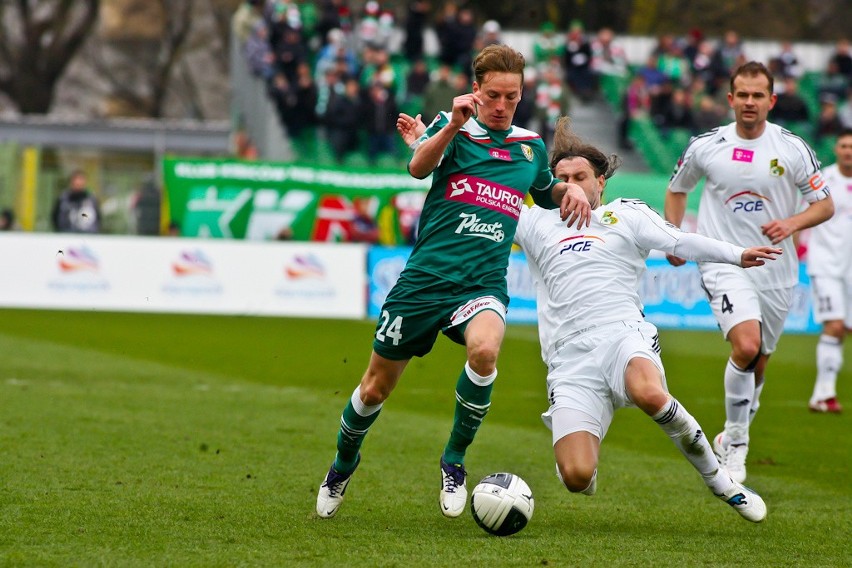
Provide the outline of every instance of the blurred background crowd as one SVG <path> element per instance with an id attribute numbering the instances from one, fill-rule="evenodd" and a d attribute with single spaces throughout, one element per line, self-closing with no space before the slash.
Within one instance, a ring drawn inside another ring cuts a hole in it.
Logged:
<path id="1" fill-rule="evenodd" d="M 410 1 L 402 17 L 386 3 L 370 0 L 354 11 L 346 0 L 327 0 L 315 3 L 280 0 L 246 0 L 234 17 L 234 32 L 252 72 L 265 81 L 281 125 L 293 139 L 313 148 L 307 137 L 325 139 L 337 163 L 344 163 L 347 155 L 365 148 L 369 165 L 375 165 L 382 155 L 397 157 L 402 150 L 394 137 L 396 113 L 422 114 L 427 123 L 438 111 L 450 109 L 453 96 L 469 90 L 471 56 L 487 44 L 504 42 L 502 25 L 494 19 L 483 19 L 468 5 L 447 1 L 436 18 L 428 0 Z M 524 98 L 516 116 L 516 125 L 536 130 L 549 139 L 555 118 L 570 113 L 571 105 L 606 100 L 618 115 L 618 145 L 623 151 L 635 148 L 631 137 L 634 122 L 649 123 L 665 141 L 674 133 L 696 134 L 730 120 L 727 96 L 730 70 L 750 58 L 737 31 L 729 30 L 720 37 L 708 37 L 698 28 L 658 35 L 655 46 L 643 64 L 630 64 L 620 37 L 609 27 L 589 31 L 581 20 L 574 19 L 564 31 L 547 21 L 534 33 L 532 58 L 526 74 Z M 817 146 L 844 126 L 852 126 L 852 109 L 849 104 L 852 61 L 848 39 L 839 39 L 820 73 L 804 74 L 793 43 L 785 40 L 767 63 L 775 75 L 778 102 L 769 119 L 789 127 Z M 438 43 L 435 53 L 426 53 L 424 31 L 432 26 Z M 240 150 L 246 158 L 254 154 L 249 140 Z"/>

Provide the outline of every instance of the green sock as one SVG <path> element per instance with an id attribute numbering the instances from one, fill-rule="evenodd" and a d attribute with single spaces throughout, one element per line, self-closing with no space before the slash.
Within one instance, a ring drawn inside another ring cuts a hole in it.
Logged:
<path id="1" fill-rule="evenodd" d="M 381 409 L 381 404 L 371 407 L 364 406 L 360 399 L 360 389 L 356 388 L 351 399 L 345 408 L 341 417 L 341 423 L 337 441 L 337 453 L 334 463 L 334 468 L 337 472 L 345 474 L 354 471 L 358 460 L 358 455 L 364 439 L 370 427 L 376 421 Z"/>
<path id="2" fill-rule="evenodd" d="M 482 421 L 487 413 L 490 406 L 490 398 L 493 387 L 493 379 L 485 386 L 477 385 L 469 378 L 466 367 L 459 377 L 456 388 L 456 407 L 453 428 L 443 454 L 444 461 L 453 464 L 463 464 L 467 447 L 471 444 Z"/>

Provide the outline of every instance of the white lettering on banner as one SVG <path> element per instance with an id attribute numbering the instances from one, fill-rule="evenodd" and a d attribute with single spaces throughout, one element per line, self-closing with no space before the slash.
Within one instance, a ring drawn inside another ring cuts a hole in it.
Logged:
<path id="1" fill-rule="evenodd" d="M 466 236 L 473 236 L 485 238 L 497 242 L 501 242 L 505 239 L 505 234 L 502 228 L 502 223 L 483 223 L 475 213 L 468 214 L 463 212 L 459 216 L 462 220 L 454 232 L 457 234 L 462 234 Z"/>
<path id="2" fill-rule="evenodd" d="M 481 206 L 504 214 L 514 219 L 518 219 L 524 199 L 524 193 L 515 189 L 497 184 L 486 179 L 458 174 L 451 174 L 448 179 L 448 183 L 445 192 L 446 199 Z"/>
<path id="3" fill-rule="evenodd" d="M 280 182 L 291 180 L 305 183 L 357 189 L 389 188 L 427 191 L 431 182 L 429 178 L 417 179 L 405 174 L 395 174 L 355 173 L 338 170 L 331 170 L 289 165 L 283 165 L 272 163 L 247 163 L 234 161 L 222 163 L 206 162 L 175 162 L 173 168 L 176 177 L 183 179 L 193 179 L 241 181 Z"/>

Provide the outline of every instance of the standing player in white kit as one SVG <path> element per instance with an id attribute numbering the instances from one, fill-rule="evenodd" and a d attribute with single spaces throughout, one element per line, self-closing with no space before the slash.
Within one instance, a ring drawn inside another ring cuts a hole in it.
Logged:
<path id="1" fill-rule="evenodd" d="M 835 205 L 835 213 L 832 219 L 811 229 L 810 237 L 808 241 L 807 270 L 810 277 L 815 320 L 823 325 L 816 351 L 817 375 L 809 405 L 810 411 L 825 413 L 840 413 L 843 409 L 837 399 L 837 377 L 843 363 L 843 340 L 847 330 L 852 329 L 852 255 L 849 250 L 852 239 L 852 129 L 846 128 L 838 134 L 835 146 L 836 163 L 822 169 L 827 184 L 832 188 L 832 195 Z"/>
<path id="2" fill-rule="evenodd" d="M 832 217 L 834 206 L 814 152 L 801 138 L 766 120 L 769 110 L 774 106 L 773 77 L 762 63 L 748 62 L 735 70 L 730 81 L 729 103 L 735 114 L 735 121 L 692 138 L 674 170 L 665 198 L 665 218 L 676 226 L 681 226 L 688 196 L 703 176 L 706 180 L 699 207 L 697 233 L 735 244 L 771 243 L 793 252 L 792 234 L 818 224 Z M 793 289 L 798 282 L 798 262 L 795 254 L 786 254 L 777 261 L 749 271 L 733 266 L 711 262 L 699 262 L 703 285 L 724 337 L 731 343 L 732 351 L 724 373 L 726 420 L 724 430 L 713 439 L 714 451 L 737 482 L 745 481 L 750 425 L 758 408 L 768 359 L 775 349 L 791 304 Z M 675 255 L 666 255 L 674 266 L 682 265 L 685 261 Z M 807 209 L 798 211 L 802 197 L 808 203 Z"/>

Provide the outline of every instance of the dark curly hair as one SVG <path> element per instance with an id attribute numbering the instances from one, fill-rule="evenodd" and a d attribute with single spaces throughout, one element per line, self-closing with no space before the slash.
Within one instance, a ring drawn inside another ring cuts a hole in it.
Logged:
<path id="1" fill-rule="evenodd" d="M 552 171 L 562 159 L 578 157 L 585 158 L 591 165 L 596 177 L 602 175 L 605 179 L 609 179 L 621 164 L 622 160 L 615 154 L 607 156 L 600 150 L 594 146 L 583 141 L 570 129 L 570 117 L 565 116 L 558 118 L 553 139 L 553 147 L 550 158 L 550 167 Z"/>

